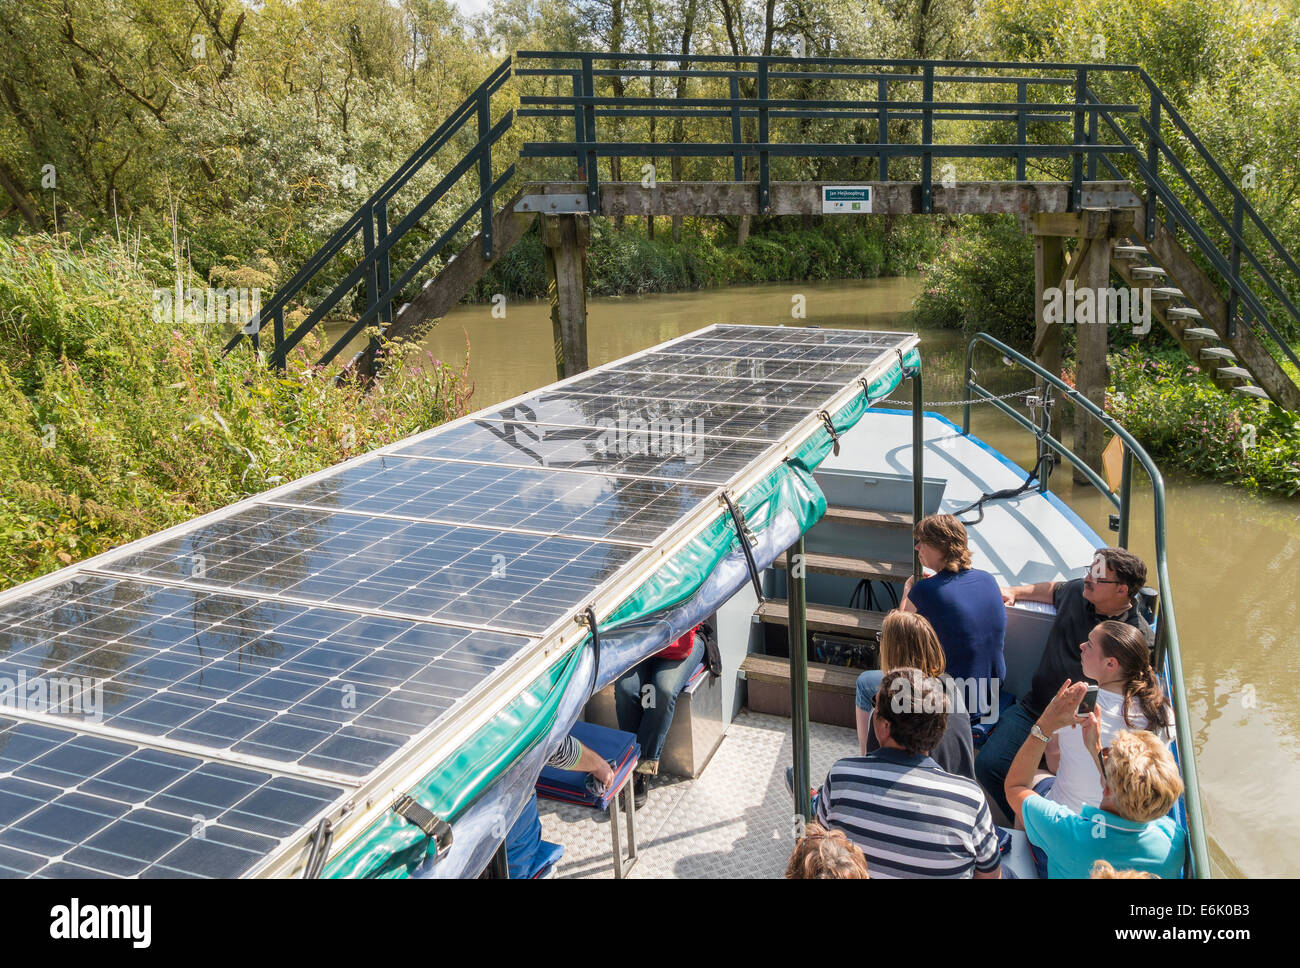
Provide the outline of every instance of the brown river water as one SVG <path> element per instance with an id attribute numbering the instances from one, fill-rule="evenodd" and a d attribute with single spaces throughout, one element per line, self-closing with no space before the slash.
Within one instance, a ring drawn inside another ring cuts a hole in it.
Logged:
<path id="1" fill-rule="evenodd" d="M 1215 876 L 1300 876 L 1300 831 L 1294 822 L 1300 789 L 1300 500 L 1270 499 L 1225 486 L 1167 474 L 1170 569 L 1203 803 Z M 795 323 L 844 328 L 907 329 L 903 318 L 921 284 L 917 278 L 757 285 L 683 293 L 589 300 L 589 364 L 595 366 L 713 323 Z M 469 345 L 474 410 L 555 381 L 549 305 L 541 300 L 507 303 L 505 318 L 493 318 L 490 305 L 459 306 L 432 330 L 425 344 L 435 357 L 459 366 Z M 945 330 L 921 330 L 927 404 L 960 398 L 964 349 L 960 334 Z M 975 408 L 971 430 L 1024 467 L 1034 460 L 1033 439 L 990 407 Z M 1111 506 L 1088 485 L 1072 485 L 1067 472 L 1057 469 L 1051 488 L 1104 537 Z M 1150 489 L 1139 473 L 1130 546 L 1153 563 Z M 1002 393 L 1031 384 L 1023 372 L 1008 370 L 987 353 L 978 364 L 984 384 Z M 806 296 L 807 319 L 791 320 L 792 295 Z M 960 423 L 960 407 L 941 411 Z M 904 386 L 900 398 L 909 407 L 911 390 Z"/>

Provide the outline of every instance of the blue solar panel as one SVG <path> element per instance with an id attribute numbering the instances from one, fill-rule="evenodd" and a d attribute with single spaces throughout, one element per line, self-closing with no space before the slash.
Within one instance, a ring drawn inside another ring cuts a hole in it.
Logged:
<path id="1" fill-rule="evenodd" d="M 265 505 L 254 507 L 114 561 L 112 573 L 190 584 L 307 603 L 363 608 L 395 616 L 539 635 L 588 599 L 592 588 L 612 575 L 640 551 L 634 546 L 326 511 Z"/>
<path id="2" fill-rule="evenodd" d="M 614 475 L 649 477 L 717 485 L 726 483 L 769 449 L 770 442 L 711 436 L 706 418 L 647 419 L 624 411 L 602 428 L 560 427 L 525 421 L 500 423 L 484 420 L 469 422 L 400 448 L 394 456 L 436 457 L 503 465 L 573 470 Z"/>
<path id="3" fill-rule="evenodd" d="M 592 396 L 561 388 L 498 408 L 482 415 L 482 421 L 590 428 L 600 430 L 626 423 L 633 418 L 648 421 L 703 422 L 708 437 L 774 443 L 808 417 L 805 410 L 781 406 L 779 401 L 764 404 L 657 399 L 641 396 Z M 420 440 L 436 440 L 440 433 Z"/>
<path id="4" fill-rule="evenodd" d="M 237 877 L 345 795 L 343 787 L 224 764 L 40 724 L 0 719 L 0 876 L 75 877 Z"/>
<path id="5" fill-rule="evenodd" d="M 52 612 L 10 617 L 0 628 L 0 676 L 56 679 L 91 675 L 103 690 L 92 721 L 135 733 L 350 776 L 366 775 L 451 708 L 453 704 L 530 642 L 522 637 L 184 589 L 163 588 L 99 577 L 51 591 L 63 605 Z M 90 736 L 29 778 L 56 783 L 61 762 L 69 778 L 95 761 L 102 740 Z M 114 638 L 112 663 L 65 656 L 61 640 L 109 628 Z M 0 750 L 0 770 L 9 768 Z M 69 765 L 72 752 L 81 758 Z"/>

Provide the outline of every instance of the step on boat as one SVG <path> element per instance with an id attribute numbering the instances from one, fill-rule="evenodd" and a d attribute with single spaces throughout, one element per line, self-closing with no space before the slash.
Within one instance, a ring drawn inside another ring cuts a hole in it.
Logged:
<path id="1" fill-rule="evenodd" d="M 0 873 L 22 877 L 471 877 L 503 868 L 502 840 L 530 801 L 543 764 L 595 697 L 625 671 L 716 614 L 724 668 L 716 685 L 721 730 L 698 732 L 711 747 L 747 698 L 762 692 L 762 658 L 771 628 L 860 637 L 879 621 L 878 609 L 851 608 L 841 591 L 864 578 L 890 588 L 915 571 L 907 528 L 926 509 L 957 507 L 993 490 L 1021 488 L 1026 473 L 961 429 L 922 409 L 920 340 L 913 334 L 795 327 L 711 326 L 340 464 L 0 594 L 0 796 Z M 972 537 L 979 563 L 1009 583 L 1075 575 L 1103 542 L 1048 491 L 1030 489 L 1013 499 L 989 501 Z M 1110 418 L 1002 343 L 978 337 L 1093 414 L 1124 442 L 1125 477 L 1117 497 L 1121 544 L 1127 539 L 1132 461 L 1137 460 L 1155 483 L 1160 665 L 1177 714 L 1191 877 L 1207 873 L 1163 541 L 1163 498 L 1158 471 L 1138 445 Z M 795 775 L 808 775 L 808 703 L 800 683 L 832 682 L 845 671 L 809 663 L 803 647 L 789 661 Z M 1008 624 L 1008 690 L 1028 676 L 1042 647 L 1047 618 L 1015 607 Z M 989 400 L 1038 436 L 1041 447 L 1083 466 L 1055 437 L 1000 400 Z M 786 583 L 780 559 L 808 536 L 809 575 Z M 913 383 L 914 411 L 879 407 L 904 379 Z M 975 398 L 994 396 L 972 381 Z"/>

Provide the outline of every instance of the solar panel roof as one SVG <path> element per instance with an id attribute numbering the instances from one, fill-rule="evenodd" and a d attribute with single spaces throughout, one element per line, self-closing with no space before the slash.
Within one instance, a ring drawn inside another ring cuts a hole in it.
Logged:
<path id="1" fill-rule="evenodd" d="M 431 768 L 464 724 L 499 707 L 512 682 L 526 683 L 552 661 L 551 647 L 578 635 L 572 617 L 593 602 L 607 614 L 665 543 L 712 519 L 720 492 L 773 464 L 819 425 L 815 411 L 851 397 L 856 380 L 877 374 L 918 341 L 912 334 L 717 325 L 450 423 L 0 594 L 0 876 L 171 877 L 235 876 L 289 870 L 314 823 L 414 769 Z"/>

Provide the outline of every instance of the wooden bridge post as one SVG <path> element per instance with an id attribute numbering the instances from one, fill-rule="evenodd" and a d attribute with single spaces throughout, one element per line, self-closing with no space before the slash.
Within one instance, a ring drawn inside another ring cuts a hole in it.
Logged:
<path id="1" fill-rule="evenodd" d="M 1035 340 L 1032 354 L 1036 363 L 1059 378 L 1061 371 L 1061 353 L 1062 329 L 1060 325 L 1049 322 L 1046 317 L 1047 290 L 1060 284 L 1065 268 L 1063 241 L 1059 236 L 1037 234 L 1034 238 L 1035 244 Z"/>
<path id="2" fill-rule="evenodd" d="M 1109 285 L 1113 240 L 1110 235 L 1110 218 L 1108 212 L 1086 212 L 1083 220 L 1084 231 L 1074 258 L 1078 261 L 1076 288 L 1093 304 L 1092 319 L 1083 321 L 1076 306 L 1076 319 L 1080 323 L 1076 329 L 1076 390 L 1099 407 L 1104 407 L 1108 377 L 1107 356 L 1108 342 L 1108 301 L 1103 294 Z M 1102 455 L 1105 443 L 1105 431 L 1095 418 L 1076 406 L 1074 440 L 1076 452 L 1088 466 L 1099 473 L 1103 472 Z M 1076 469 L 1075 482 L 1087 483 L 1087 479 Z"/>
<path id="3" fill-rule="evenodd" d="M 557 380 L 584 372 L 588 367 L 587 344 L 587 315 L 585 299 L 586 248 L 589 239 L 590 219 L 587 214 L 570 214 L 554 215 L 542 214 L 540 229 L 545 254 L 554 338 Z"/>

